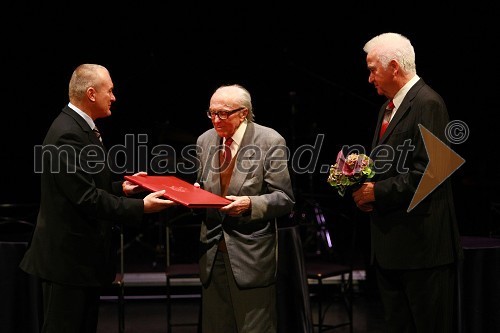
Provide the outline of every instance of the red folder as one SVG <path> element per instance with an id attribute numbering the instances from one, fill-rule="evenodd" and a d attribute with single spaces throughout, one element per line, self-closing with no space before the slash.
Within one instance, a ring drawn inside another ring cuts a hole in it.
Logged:
<path id="1" fill-rule="evenodd" d="M 165 190 L 164 197 L 190 208 L 219 208 L 227 205 L 232 202 L 232 201 L 193 185 L 175 176 L 124 176 L 125 179 L 133 183 L 141 186 L 153 192 Z"/>

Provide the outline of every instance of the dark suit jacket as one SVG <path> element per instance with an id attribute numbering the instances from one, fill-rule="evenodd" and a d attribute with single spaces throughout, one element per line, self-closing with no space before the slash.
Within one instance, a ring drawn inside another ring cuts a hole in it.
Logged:
<path id="1" fill-rule="evenodd" d="M 143 212 L 143 200 L 139 199 L 120 197 L 122 193 L 120 183 L 113 185 L 107 163 L 96 164 L 91 162 L 92 154 L 96 153 L 99 161 L 105 161 L 106 153 L 102 145 L 83 118 L 70 108 L 66 106 L 52 124 L 43 142 L 43 156 L 40 150 L 35 158 L 42 158 L 43 171 L 41 175 L 41 196 L 40 209 L 35 230 L 31 244 L 20 265 L 22 269 L 41 278 L 62 284 L 80 286 L 97 286 L 112 282 L 115 275 L 115 265 L 111 245 L 111 226 L 122 222 L 141 223 Z"/>
<path id="2" fill-rule="evenodd" d="M 241 217 L 226 216 L 215 209 L 207 209 L 206 220 L 202 223 L 200 239 L 202 250 L 200 262 L 200 271 L 201 279 L 204 284 L 208 283 L 220 238 L 224 235 L 235 280 L 240 287 L 247 288 L 267 286 L 275 282 L 277 267 L 277 234 L 275 218 L 290 213 L 295 203 L 287 163 L 287 153 L 285 139 L 273 129 L 249 122 L 238 152 L 227 195 L 250 196 L 252 204 L 251 212 Z M 201 163 L 198 176 L 198 180 L 206 190 L 221 195 L 219 167 L 219 155 L 221 140 L 214 129 L 209 129 L 197 139 L 198 159 Z"/>
<path id="3" fill-rule="evenodd" d="M 407 212 L 411 200 L 429 161 L 418 125 L 421 124 L 446 144 L 444 134 L 449 118 L 445 104 L 439 95 L 420 79 L 408 92 L 390 123 L 384 135 L 379 141 L 378 134 L 386 105 L 381 108 L 375 133 L 372 144 L 372 156 L 378 169 L 385 164 L 386 171 L 378 170 L 373 180 L 375 184 L 375 209 L 371 215 L 372 262 L 375 258 L 381 267 L 391 269 L 408 269 L 432 267 L 453 262 L 457 256 L 462 256 L 458 236 L 458 230 L 455 216 L 452 191 L 449 179 L 442 184 L 412 210 Z M 388 152 L 391 163 L 384 162 L 375 152 L 381 148 Z"/>

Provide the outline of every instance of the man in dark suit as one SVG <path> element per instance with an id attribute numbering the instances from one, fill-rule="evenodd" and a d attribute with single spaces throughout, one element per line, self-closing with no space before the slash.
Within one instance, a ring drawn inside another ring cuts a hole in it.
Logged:
<path id="1" fill-rule="evenodd" d="M 44 321 L 42 332 L 87 333 L 96 332 L 97 326 L 100 287 L 111 283 L 115 277 L 115 267 L 111 242 L 113 226 L 121 223 L 140 224 L 144 213 L 158 212 L 174 204 L 171 200 L 159 199 L 163 191 L 152 193 L 142 198 L 128 198 L 124 196 L 138 192 L 138 187 L 128 182 L 112 182 L 110 171 L 106 162 L 106 152 L 94 123 L 96 119 L 111 115 L 110 106 L 116 99 L 113 93 L 113 83 L 107 68 L 93 64 L 82 64 L 75 69 L 69 83 L 69 103 L 53 122 L 45 137 L 40 155 L 42 168 L 41 183 L 41 201 L 36 227 L 31 244 L 20 265 L 23 270 L 39 277 L 42 281 Z"/>
<path id="2" fill-rule="evenodd" d="M 250 93 L 240 85 L 221 86 L 211 97 L 208 115 L 214 127 L 201 135 L 197 141 L 199 168 L 198 181 L 206 190 L 226 197 L 234 202 L 220 209 L 208 209 L 201 227 L 201 243 L 200 274 L 203 285 L 203 333 L 217 333 L 276 332 L 276 292 L 275 287 L 277 268 L 277 231 L 276 218 L 290 213 L 295 203 L 287 163 L 287 150 L 284 138 L 275 130 L 254 123 Z M 231 152 L 229 158 L 224 152 L 226 146 Z"/>
<path id="3" fill-rule="evenodd" d="M 377 170 L 372 182 L 366 183 L 353 193 L 354 202 L 362 211 L 370 212 L 371 222 L 372 261 L 375 266 L 380 294 L 384 306 L 388 332 L 397 333 L 441 333 L 453 331 L 454 300 L 456 283 L 454 263 L 462 257 L 462 251 L 460 247 L 451 186 L 449 180 L 444 182 L 414 208 L 409 210 L 410 203 L 429 161 L 418 125 L 422 125 L 444 142 L 445 128 L 449 120 L 446 106 L 441 97 L 416 74 L 415 55 L 413 47 L 408 39 L 400 34 L 386 33 L 375 37 L 365 44 L 366 60 L 369 71 L 369 82 L 374 85 L 378 93 L 389 98 L 380 110 L 376 132 L 373 139 L 372 154 Z"/>

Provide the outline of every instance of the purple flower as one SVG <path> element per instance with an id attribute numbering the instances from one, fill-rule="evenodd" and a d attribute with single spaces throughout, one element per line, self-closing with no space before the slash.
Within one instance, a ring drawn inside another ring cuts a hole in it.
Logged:
<path id="1" fill-rule="evenodd" d="M 335 187 L 340 195 L 343 196 L 348 188 L 359 185 L 365 181 L 365 180 L 374 176 L 373 166 L 373 162 L 366 154 L 358 154 L 352 153 L 348 155 L 346 159 L 341 149 L 337 155 L 336 163 L 331 166 L 329 176 L 327 181 L 331 186 Z"/>

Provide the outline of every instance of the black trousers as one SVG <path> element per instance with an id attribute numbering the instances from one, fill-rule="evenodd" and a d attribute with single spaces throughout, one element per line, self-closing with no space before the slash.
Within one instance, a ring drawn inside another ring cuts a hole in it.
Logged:
<path id="1" fill-rule="evenodd" d="M 95 333 L 97 330 L 97 326 L 100 297 L 100 288 L 96 287 L 77 287 L 64 285 L 49 281 L 42 281 L 44 314 L 44 320 L 42 333 L 67 333 L 71 332 L 78 333 Z"/>
<path id="2" fill-rule="evenodd" d="M 388 333 L 453 333 L 454 323 L 456 282 L 455 277 L 455 270 L 453 265 L 447 265 L 423 269 L 405 270 L 388 270 L 375 265 L 379 289 L 384 310 Z"/>

